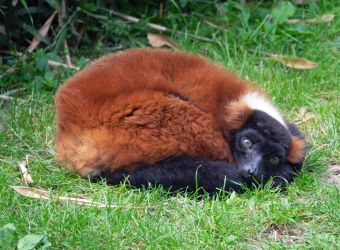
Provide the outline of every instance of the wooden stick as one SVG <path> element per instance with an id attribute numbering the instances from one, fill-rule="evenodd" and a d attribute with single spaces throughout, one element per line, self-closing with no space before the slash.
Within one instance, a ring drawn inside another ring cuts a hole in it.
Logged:
<path id="1" fill-rule="evenodd" d="M 9 96 L 4 95 L 0 95 L 0 99 L 5 100 L 12 100 L 17 99 Z"/>
<path id="2" fill-rule="evenodd" d="M 3 94 L 4 95 L 9 96 L 7 95 L 12 95 L 12 94 L 26 90 L 26 88 L 16 88 L 18 89 L 13 89 L 8 91 Z"/>
<path id="3" fill-rule="evenodd" d="M 66 64 L 51 60 L 48 60 L 48 65 L 52 67 L 57 67 L 62 66 L 60 67 L 68 68 L 76 70 L 80 70 L 80 68 L 76 66 Z"/>
<path id="4" fill-rule="evenodd" d="M 6 75 L 10 73 L 13 73 L 14 72 L 16 68 L 13 66 L 9 68 L 4 72 L 4 73 L 0 75 L 0 79 Z"/>
<path id="5" fill-rule="evenodd" d="M 151 28 L 161 32 L 173 32 L 179 34 L 186 35 L 192 38 L 208 42 L 216 42 L 212 39 L 211 39 L 204 37 L 195 35 L 188 33 L 183 32 L 170 29 L 164 26 L 153 23 L 148 22 L 146 25 Z M 110 10 L 109 13 L 116 16 L 128 21 L 135 23 L 137 23 L 141 20 L 140 19 L 132 16 L 121 13 L 116 11 Z"/>
<path id="6" fill-rule="evenodd" d="M 23 161 L 19 164 L 19 168 L 22 174 L 23 178 L 22 178 L 26 184 L 30 184 L 34 182 L 33 181 L 32 177 L 29 172 L 28 169 L 28 156 L 27 154 L 24 161 Z"/>

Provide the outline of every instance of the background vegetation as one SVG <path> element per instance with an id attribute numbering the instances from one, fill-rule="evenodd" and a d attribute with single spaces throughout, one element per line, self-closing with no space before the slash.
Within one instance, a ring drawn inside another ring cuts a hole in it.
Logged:
<path id="1" fill-rule="evenodd" d="M 144 1 L 70 1 L 56 0 L 8 1 L 0 0 L 0 211 L 0 215 L 0 249 L 62 248 L 94 249 L 131 248 L 230 248 L 286 248 L 340 249 L 339 230 L 340 220 L 338 124 L 340 107 L 338 99 L 339 89 L 340 8 L 336 0 L 302 1 L 192 1 L 188 0 Z M 54 162 L 54 119 L 53 96 L 57 88 L 67 78 L 99 56 L 131 47 L 148 47 L 147 33 L 159 34 L 161 30 L 184 50 L 204 55 L 224 65 L 241 76 L 256 82 L 272 96 L 274 102 L 290 120 L 296 122 L 306 135 L 310 148 L 303 172 L 285 193 L 265 189 L 248 191 L 244 194 L 221 194 L 217 197 L 204 197 L 199 202 L 191 195 L 182 193 L 171 195 L 160 187 L 143 190 L 132 190 L 124 186 L 110 187 L 102 183 L 92 184 L 61 168 Z M 18 166 L 23 159 L 28 166 L 34 182 L 26 185 L 50 191 L 50 200 L 36 200 L 18 195 L 10 186 L 25 184 Z M 86 197 L 106 205 L 106 208 L 80 206 L 71 202 L 59 203 L 58 196 Z M 316 62 L 309 70 L 295 69 L 300 65 L 306 66 L 306 61 L 291 61 L 297 57 Z M 274 55 L 283 55 L 282 63 L 272 60 Z M 110 208 L 109 205 L 130 207 Z"/>

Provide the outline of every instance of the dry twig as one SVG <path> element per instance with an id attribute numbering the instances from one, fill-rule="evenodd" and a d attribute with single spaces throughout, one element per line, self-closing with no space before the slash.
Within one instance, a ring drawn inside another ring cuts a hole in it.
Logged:
<path id="1" fill-rule="evenodd" d="M 16 68 L 12 66 L 13 67 L 8 68 L 4 73 L 0 75 L 0 79 L 6 75 L 10 73 L 13 73 L 16 69 Z"/>
<path id="2" fill-rule="evenodd" d="M 4 95 L 0 95 L 0 99 L 8 101 L 6 100 L 14 100 L 17 99 L 9 96 Z"/>
<path id="3" fill-rule="evenodd" d="M 140 206 L 136 207 L 130 206 L 126 206 L 108 205 L 85 198 L 75 197 L 68 197 L 60 196 L 55 198 L 61 202 L 64 203 L 68 202 L 83 206 L 89 206 L 101 208 L 127 209 L 153 209 L 158 207 L 156 206 Z M 49 192 L 45 190 L 30 187 L 22 186 L 11 186 L 16 192 L 23 196 L 32 198 L 36 199 L 40 199 L 49 200 L 50 198 Z"/>
<path id="4" fill-rule="evenodd" d="M 22 91 L 26 90 L 24 89 L 26 88 L 16 88 L 18 89 L 13 89 L 8 91 L 3 94 L 2 95 L 3 98 L 0 98 L 0 108 L 1 108 L 4 102 L 4 101 L 9 100 L 12 98 L 9 95 Z"/>
<path id="5" fill-rule="evenodd" d="M 299 18 L 289 19 L 287 22 L 291 24 L 302 23 L 312 24 L 317 23 L 330 23 L 335 17 L 335 15 L 333 14 L 326 14 L 315 18 L 309 19 L 297 19 Z"/>
<path id="6" fill-rule="evenodd" d="M 24 161 L 23 161 L 19 164 L 19 168 L 21 172 L 23 177 L 22 178 L 26 184 L 26 185 L 29 184 L 33 183 L 33 180 L 28 170 L 28 156 L 27 154 Z"/>
<path id="7" fill-rule="evenodd" d="M 151 28 L 161 32 L 171 32 L 179 34 L 186 35 L 190 37 L 195 39 L 204 41 L 209 42 L 215 42 L 213 41 L 215 40 L 204 37 L 182 32 L 167 28 L 167 27 L 153 23 L 148 22 L 146 25 Z M 140 19 L 132 16 L 121 13 L 116 11 L 110 10 L 109 13 L 116 16 L 128 21 L 135 23 L 137 23 L 141 20 Z"/>
<path id="8" fill-rule="evenodd" d="M 72 65 L 70 65 L 66 64 L 51 60 L 48 60 L 48 65 L 55 68 L 56 67 L 61 67 L 68 68 L 76 70 L 80 70 L 80 68 L 76 66 Z"/>

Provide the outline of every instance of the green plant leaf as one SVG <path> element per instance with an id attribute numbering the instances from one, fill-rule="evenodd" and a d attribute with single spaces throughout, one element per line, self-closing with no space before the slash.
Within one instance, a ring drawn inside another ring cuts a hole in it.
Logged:
<path id="1" fill-rule="evenodd" d="M 49 71 L 45 73 L 45 79 L 48 81 L 53 81 L 54 77 L 54 74 L 51 72 Z"/>
<path id="2" fill-rule="evenodd" d="M 96 4 L 95 4 L 91 2 L 81 2 L 80 4 L 80 8 L 81 8 L 88 11 L 93 12 L 94 12 L 98 9 L 97 8 Z"/>
<path id="3" fill-rule="evenodd" d="M 68 30 L 67 28 L 64 28 L 62 32 L 60 34 L 55 43 L 55 45 L 54 52 L 57 53 L 60 49 L 64 41 L 65 41 Z"/>
<path id="4" fill-rule="evenodd" d="M 276 23 L 281 23 L 285 22 L 291 17 L 295 14 L 296 9 L 294 5 L 291 3 L 287 1 L 283 1 L 285 2 L 281 2 L 280 4 L 273 8 L 271 13 L 273 21 Z"/>
<path id="5" fill-rule="evenodd" d="M 45 73 L 44 78 L 44 84 L 49 87 L 53 88 L 57 88 L 58 87 L 58 83 L 55 79 L 54 81 L 54 74 L 51 72 L 49 71 Z"/>
<path id="6" fill-rule="evenodd" d="M 48 66 L 48 62 L 47 58 L 37 58 L 36 66 L 38 70 L 42 71 L 46 71 L 46 70 Z"/>
<path id="7" fill-rule="evenodd" d="M 43 240 L 44 236 L 45 235 L 38 235 L 30 234 L 25 236 L 20 239 L 19 239 L 17 248 L 19 249 L 17 250 L 28 250 L 33 249 Z"/>
<path id="8" fill-rule="evenodd" d="M 46 0 L 46 1 L 53 9 L 58 10 L 58 6 L 60 5 L 58 1 L 59 0 Z"/>
<path id="9" fill-rule="evenodd" d="M 181 0 L 179 1 L 180 3 L 181 8 L 185 8 L 188 4 L 188 0 Z"/>
<path id="10" fill-rule="evenodd" d="M 13 249 L 14 235 L 16 228 L 14 225 L 14 224 L 9 223 L 11 224 L 7 224 L 0 229 L 0 248 L 3 249 Z"/>
<path id="11" fill-rule="evenodd" d="M 25 0 L 20 0 L 21 3 L 24 7 L 29 15 L 31 23 L 33 24 L 33 19 L 29 10 L 27 4 Z"/>

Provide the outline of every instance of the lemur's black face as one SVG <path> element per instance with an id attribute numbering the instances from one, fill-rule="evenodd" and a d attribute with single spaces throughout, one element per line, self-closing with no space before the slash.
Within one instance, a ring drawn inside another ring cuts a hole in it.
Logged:
<path id="1" fill-rule="evenodd" d="M 233 136 L 231 142 L 231 149 L 233 153 L 236 164 L 239 169 L 242 176 L 246 182 L 253 183 L 254 179 L 259 183 L 266 183 L 272 176 L 273 180 L 272 184 L 274 187 L 279 186 L 284 186 L 293 180 L 294 174 L 300 170 L 302 164 L 293 164 L 287 161 L 287 155 L 292 135 L 301 137 L 301 133 L 294 125 L 290 124 L 287 128 L 264 112 L 255 110 L 250 116 L 243 127 L 236 131 Z"/>

